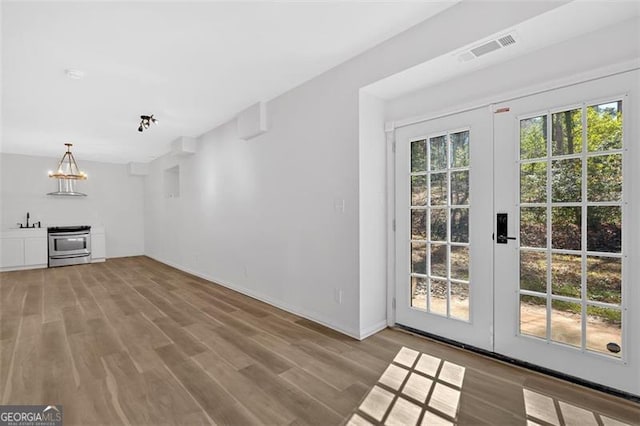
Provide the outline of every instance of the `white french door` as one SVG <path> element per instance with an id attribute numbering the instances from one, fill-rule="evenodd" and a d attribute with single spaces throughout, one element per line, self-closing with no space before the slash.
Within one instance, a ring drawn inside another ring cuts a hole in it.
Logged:
<path id="1" fill-rule="evenodd" d="M 640 183 L 638 140 L 638 71 L 634 71 L 509 101 L 490 109 L 482 108 L 396 129 L 396 323 L 474 346 L 640 396 L 640 296 L 638 251 L 640 242 Z"/>
<path id="2" fill-rule="evenodd" d="M 492 351 L 492 314 L 493 310 L 491 221 L 492 213 L 492 188 L 485 183 L 492 181 L 492 132 L 490 111 L 486 108 L 472 111 L 402 128 L 396 132 L 396 243 L 397 256 L 396 269 L 396 321 L 400 324 Z"/>
<path id="3" fill-rule="evenodd" d="M 496 164 L 505 165 L 496 168 L 494 185 L 496 211 L 508 213 L 508 233 L 517 239 L 495 245 L 495 352 L 634 394 L 640 394 L 640 344 L 638 274 L 638 184 L 638 170 L 637 110 L 632 100 L 638 96 L 638 72 L 606 78 L 516 100 L 498 106 L 494 119 Z"/>

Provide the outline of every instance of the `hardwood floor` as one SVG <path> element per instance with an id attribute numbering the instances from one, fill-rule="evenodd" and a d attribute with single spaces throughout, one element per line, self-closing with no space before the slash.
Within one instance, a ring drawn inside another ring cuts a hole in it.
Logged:
<path id="1" fill-rule="evenodd" d="M 389 328 L 361 342 L 253 299 L 143 257 L 110 259 L 106 263 L 0 274 L 0 396 L 2 404 L 63 404 L 65 425 L 114 424 L 140 425 L 179 424 L 230 424 L 234 425 L 341 424 L 480 424 L 603 425 L 640 424 L 640 407 L 633 403 Z"/>

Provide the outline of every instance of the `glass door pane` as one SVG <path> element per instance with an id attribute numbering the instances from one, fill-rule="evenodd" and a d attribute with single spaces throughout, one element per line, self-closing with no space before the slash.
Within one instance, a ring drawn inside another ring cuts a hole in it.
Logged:
<path id="1" fill-rule="evenodd" d="M 623 204 L 622 183 L 623 146 L 622 141 L 622 100 L 565 109 L 520 120 L 519 155 L 520 184 L 519 207 L 519 278 L 519 332 L 523 335 L 560 343 L 586 351 L 597 352 L 612 357 L 621 357 L 624 352 L 622 337 L 622 265 L 624 258 L 622 251 Z"/>
<path id="2" fill-rule="evenodd" d="M 470 293 L 469 254 L 469 210 L 470 206 L 469 179 L 469 129 L 436 135 L 411 142 L 410 156 L 411 204 L 410 209 L 411 225 L 411 307 L 428 312 L 465 321 L 469 320 Z"/>

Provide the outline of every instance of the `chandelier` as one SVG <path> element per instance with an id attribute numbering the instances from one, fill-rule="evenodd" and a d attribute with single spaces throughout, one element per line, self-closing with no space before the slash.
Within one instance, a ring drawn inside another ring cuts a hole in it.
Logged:
<path id="1" fill-rule="evenodd" d="M 70 150 L 72 143 L 65 143 L 67 150 L 64 154 L 58 165 L 56 172 L 50 171 L 48 173 L 50 178 L 65 179 L 78 180 L 82 180 L 87 179 L 87 175 L 79 169 L 74 157 Z"/>

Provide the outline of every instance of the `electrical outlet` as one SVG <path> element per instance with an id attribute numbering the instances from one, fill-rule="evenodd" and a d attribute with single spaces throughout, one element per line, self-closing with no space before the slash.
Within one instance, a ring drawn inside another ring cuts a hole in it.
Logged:
<path id="1" fill-rule="evenodd" d="M 245 265 L 243 269 L 244 277 L 247 278 L 249 274 L 248 271 L 248 267 Z"/>
<path id="2" fill-rule="evenodd" d="M 335 288 L 334 291 L 334 299 L 336 303 L 341 304 L 342 304 L 343 295 L 343 291 L 341 289 Z"/>

